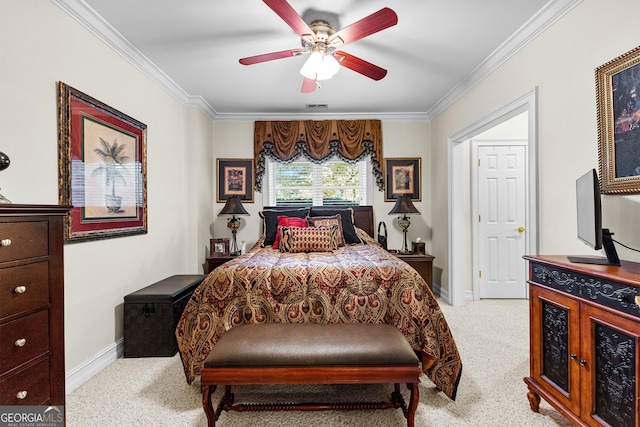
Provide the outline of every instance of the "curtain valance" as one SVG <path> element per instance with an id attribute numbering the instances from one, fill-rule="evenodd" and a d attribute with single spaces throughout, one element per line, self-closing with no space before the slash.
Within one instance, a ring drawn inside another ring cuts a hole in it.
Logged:
<path id="1" fill-rule="evenodd" d="M 305 120 L 295 121 L 256 121 L 254 129 L 255 185 L 257 191 L 261 191 L 262 178 L 265 172 L 265 161 L 267 157 L 282 162 L 292 162 L 302 156 L 315 163 L 320 163 L 336 155 L 346 162 L 356 162 L 366 156 L 370 156 L 376 183 L 380 190 L 384 191 L 384 182 L 381 165 L 382 157 L 382 136 L 380 120 L 327 120 L 321 121 Z"/>

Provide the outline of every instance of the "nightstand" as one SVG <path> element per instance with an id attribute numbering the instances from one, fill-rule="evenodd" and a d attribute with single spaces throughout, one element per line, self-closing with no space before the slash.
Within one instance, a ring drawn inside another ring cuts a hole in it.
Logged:
<path id="1" fill-rule="evenodd" d="M 420 254 L 416 253 L 410 254 L 402 254 L 396 253 L 392 255 L 394 255 L 407 263 L 415 269 L 423 278 L 431 289 L 433 291 L 432 274 L 432 263 L 434 256 L 427 254 Z"/>
<path id="2" fill-rule="evenodd" d="M 204 273 L 207 274 L 214 270 L 214 269 L 236 257 L 234 256 L 229 255 L 225 256 L 207 257 L 206 260 L 208 269 Z"/>

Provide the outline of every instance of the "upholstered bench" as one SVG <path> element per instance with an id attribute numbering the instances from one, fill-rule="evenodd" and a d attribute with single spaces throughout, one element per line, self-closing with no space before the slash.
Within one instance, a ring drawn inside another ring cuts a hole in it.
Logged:
<path id="1" fill-rule="evenodd" d="M 402 408 L 408 427 L 414 427 L 414 419 L 419 397 L 418 386 L 421 371 L 418 358 L 401 332 L 392 325 L 366 324 L 272 324 L 246 324 L 231 328 L 220 338 L 207 358 L 200 372 L 204 407 L 209 426 L 213 427 L 223 410 L 246 411 L 275 410 L 329 410 Z M 321 402 L 273 404 L 268 403 L 248 404 L 234 403 L 234 396 L 231 392 L 231 385 L 264 384 L 380 384 L 384 383 L 394 384 L 390 402 L 325 403 Z M 218 407 L 214 410 L 211 397 L 218 385 L 225 385 L 225 392 Z M 404 382 L 410 391 L 410 399 L 408 407 L 400 392 L 400 386 Z"/>

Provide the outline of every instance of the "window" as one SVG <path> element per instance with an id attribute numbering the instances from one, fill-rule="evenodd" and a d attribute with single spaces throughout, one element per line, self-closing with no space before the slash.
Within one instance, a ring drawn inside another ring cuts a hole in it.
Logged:
<path id="1" fill-rule="evenodd" d="M 347 163 L 342 160 L 333 159 L 319 164 L 313 163 L 307 160 L 302 160 L 289 163 L 279 163 L 271 159 L 267 160 L 264 190 L 264 206 L 313 205 L 317 206 L 326 205 L 364 205 L 369 204 L 371 189 L 373 182 L 369 158 L 352 163 Z"/>

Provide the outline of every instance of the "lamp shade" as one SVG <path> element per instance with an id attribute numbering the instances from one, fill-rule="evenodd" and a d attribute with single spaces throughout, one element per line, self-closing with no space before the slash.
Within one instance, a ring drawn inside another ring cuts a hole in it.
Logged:
<path id="1" fill-rule="evenodd" d="M 229 197 L 226 201 L 225 205 L 220 212 L 219 215 L 250 215 L 243 206 L 241 201 L 239 197 L 233 196 L 235 197 Z"/>
<path id="2" fill-rule="evenodd" d="M 413 204 L 409 195 L 403 195 L 398 197 L 396 203 L 392 209 L 388 214 L 421 214 Z"/>

